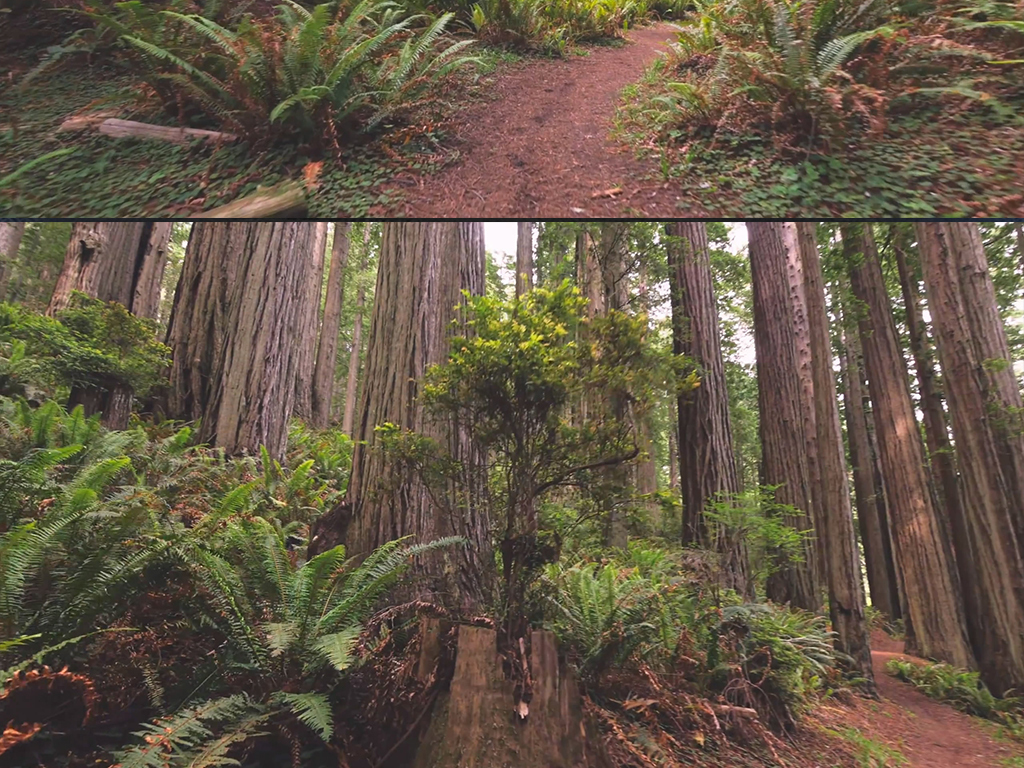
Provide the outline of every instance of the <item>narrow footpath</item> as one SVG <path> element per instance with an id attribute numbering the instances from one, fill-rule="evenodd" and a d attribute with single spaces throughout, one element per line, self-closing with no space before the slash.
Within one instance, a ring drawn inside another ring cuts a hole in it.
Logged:
<path id="1" fill-rule="evenodd" d="M 551 60 L 533 59 L 507 68 L 481 102 L 470 105 L 456 117 L 451 145 L 461 156 L 452 164 L 434 175 L 401 177 L 395 186 L 404 191 L 401 201 L 383 215 L 419 217 L 524 218 L 677 217 L 704 213 L 678 208 L 679 195 L 660 178 L 656 162 L 636 160 L 631 149 L 608 138 L 621 89 L 641 79 L 644 71 L 673 39 L 673 29 L 664 23 L 629 31 L 626 45 L 588 48 L 586 55 Z"/>
<path id="2" fill-rule="evenodd" d="M 822 708 L 823 720 L 832 728 L 857 728 L 866 736 L 900 751 L 908 761 L 903 765 L 914 768 L 1024 768 L 1024 746 L 1008 739 L 994 737 L 996 726 L 960 712 L 949 705 L 929 698 L 909 684 L 900 681 L 885 671 L 885 663 L 894 658 L 921 661 L 902 652 L 903 643 L 877 632 L 872 637 L 873 669 L 881 701 L 874 701 L 858 698 L 851 706 Z"/>

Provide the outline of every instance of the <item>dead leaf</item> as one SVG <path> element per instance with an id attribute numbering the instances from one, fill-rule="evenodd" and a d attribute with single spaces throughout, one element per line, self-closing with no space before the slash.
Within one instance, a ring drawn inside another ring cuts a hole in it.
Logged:
<path id="1" fill-rule="evenodd" d="M 306 163 L 303 169 L 304 182 L 307 189 L 314 190 L 318 187 L 318 180 L 324 162 L 320 161 Z"/>
<path id="2" fill-rule="evenodd" d="M 645 709 L 650 706 L 657 703 L 657 699 L 630 699 L 623 702 L 623 707 L 628 710 L 637 709 Z"/>
<path id="3" fill-rule="evenodd" d="M 600 192 L 596 192 L 591 195 L 592 199 L 603 198 L 610 198 L 622 193 L 623 189 L 620 187 L 615 187 Z"/>
<path id="4" fill-rule="evenodd" d="M 20 727 L 15 727 L 12 720 L 0 735 L 0 754 L 2 754 L 14 746 L 34 736 L 42 727 L 42 723 L 23 723 Z"/>

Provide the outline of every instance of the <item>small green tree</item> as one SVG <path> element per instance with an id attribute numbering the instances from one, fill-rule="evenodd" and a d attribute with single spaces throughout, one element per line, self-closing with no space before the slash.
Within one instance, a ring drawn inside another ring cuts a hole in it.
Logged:
<path id="1" fill-rule="evenodd" d="M 631 461 L 640 453 L 633 425 L 636 418 L 617 419 L 592 407 L 583 417 L 578 406 L 587 391 L 616 392 L 627 405 L 627 411 L 634 417 L 644 410 L 657 368 L 645 340 L 646 322 L 617 311 L 593 320 L 584 319 L 586 302 L 567 281 L 554 289 L 536 289 L 517 299 L 467 296 L 463 320 L 467 333 L 452 338 L 449 362 L 428 370 L 423 398 L 432 413 L 450 415 L 473 436 L 488 457 L 488 499 L 500 528 L 496 533 L 503 579 L 500 612 L 507 642 L 524 635 L 526 627 L 525 592 L 544 564 L 557 559 L 560 543 L 555 532 L 541 530 L 537 503 L 555 488 L 570 486 L 587 488 L 598 469 Z M 401 455 L 412 460 L 422 474 L 459 478 L 462 469 L 452 463 L 436 445 L 426 450 L 423 442 L 396 432 L 384 443 L 395 449 L 397 440 L 405 441 Z"/>

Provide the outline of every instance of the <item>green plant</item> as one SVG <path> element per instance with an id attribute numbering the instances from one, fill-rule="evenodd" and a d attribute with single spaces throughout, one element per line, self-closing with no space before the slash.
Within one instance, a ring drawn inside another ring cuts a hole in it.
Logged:
<path id="1" fill-rule="evenodd" d="M 153 65 L 157 82 L 170 85 L 175 100 L 186 100 L 211 119 L 255 141 L 267 142 L 284 135 L 337 148 L 353 130 L 371 128 L 419 104 L 453 71 L 476 61 L 458 54 L 473 41 L 457 41 L 438 51 L 437 46 L 453 15 L 443 14 L 418 32 L 415 27 L 424 17 L 404 15 L 396 3 L 364 0 L 340 17 L 336 3 L 324 3 L 310 10 L 291 0 L 280 7 L 278 16 L 261 20 L 246 16 L 233 30 L 201 15 L 162 11 L 164 17 L 191 29 L 193 43 L 204 43 L 196 53 L 177 52 L 162 46 L 143 28 L 132 28 L 121 37 Z"/>
<path id="2" fill-rule="evenodd" d="M 854 747 L 856 760 L 859 768 L 899 768 L 899 766 L 907 765 L 908 761 L 901 751 L 865 736 L 858 728 L 845 728 L 831 733 L 833 733 L 842 738 Z"/>
<path id="3" fill-rule="evenodd" d="M 957 709 L 976 716 L 997 721 L 1014 728 L 1020 729 L 1024 723 L 1024 701 L 1017 697 L 1009 696 L 997 699 L 981 681 L 978 673 L 961 669 L 942 663 L 927 663 L 921 664 L 893 658 L 886 665 L 886 672 L 913 685 L 931 698 L 949 703 Z"/>

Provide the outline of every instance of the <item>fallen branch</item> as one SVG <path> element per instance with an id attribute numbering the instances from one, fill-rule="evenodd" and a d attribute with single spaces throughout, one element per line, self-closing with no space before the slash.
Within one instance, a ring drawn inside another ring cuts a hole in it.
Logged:
<path id="1" fill-rule="evenodd" d="M 59 131 L 77 131 L 97 126 L 100 133 L 116 138 L 139 138 L 160 140 L 183 144 L 194 138 L 202 139 L 210 142 L 224 144 L 237 141 L 238 137 L 229 133 L 200 129 L 170 127 L 108 117 L 102 113 L 69 118 L 60 125 Z"/>
<path id="2" fill-rule="evenodd" d="M 300 181 L 288 180 L 271 187 L 259 189 L 253 194 L 209 211 L 195 215 L 194 218 L 205 219 L 259 219 L 278 218 L 288 216 L 304 216 L 307 209 L 305 186 Z"/>

